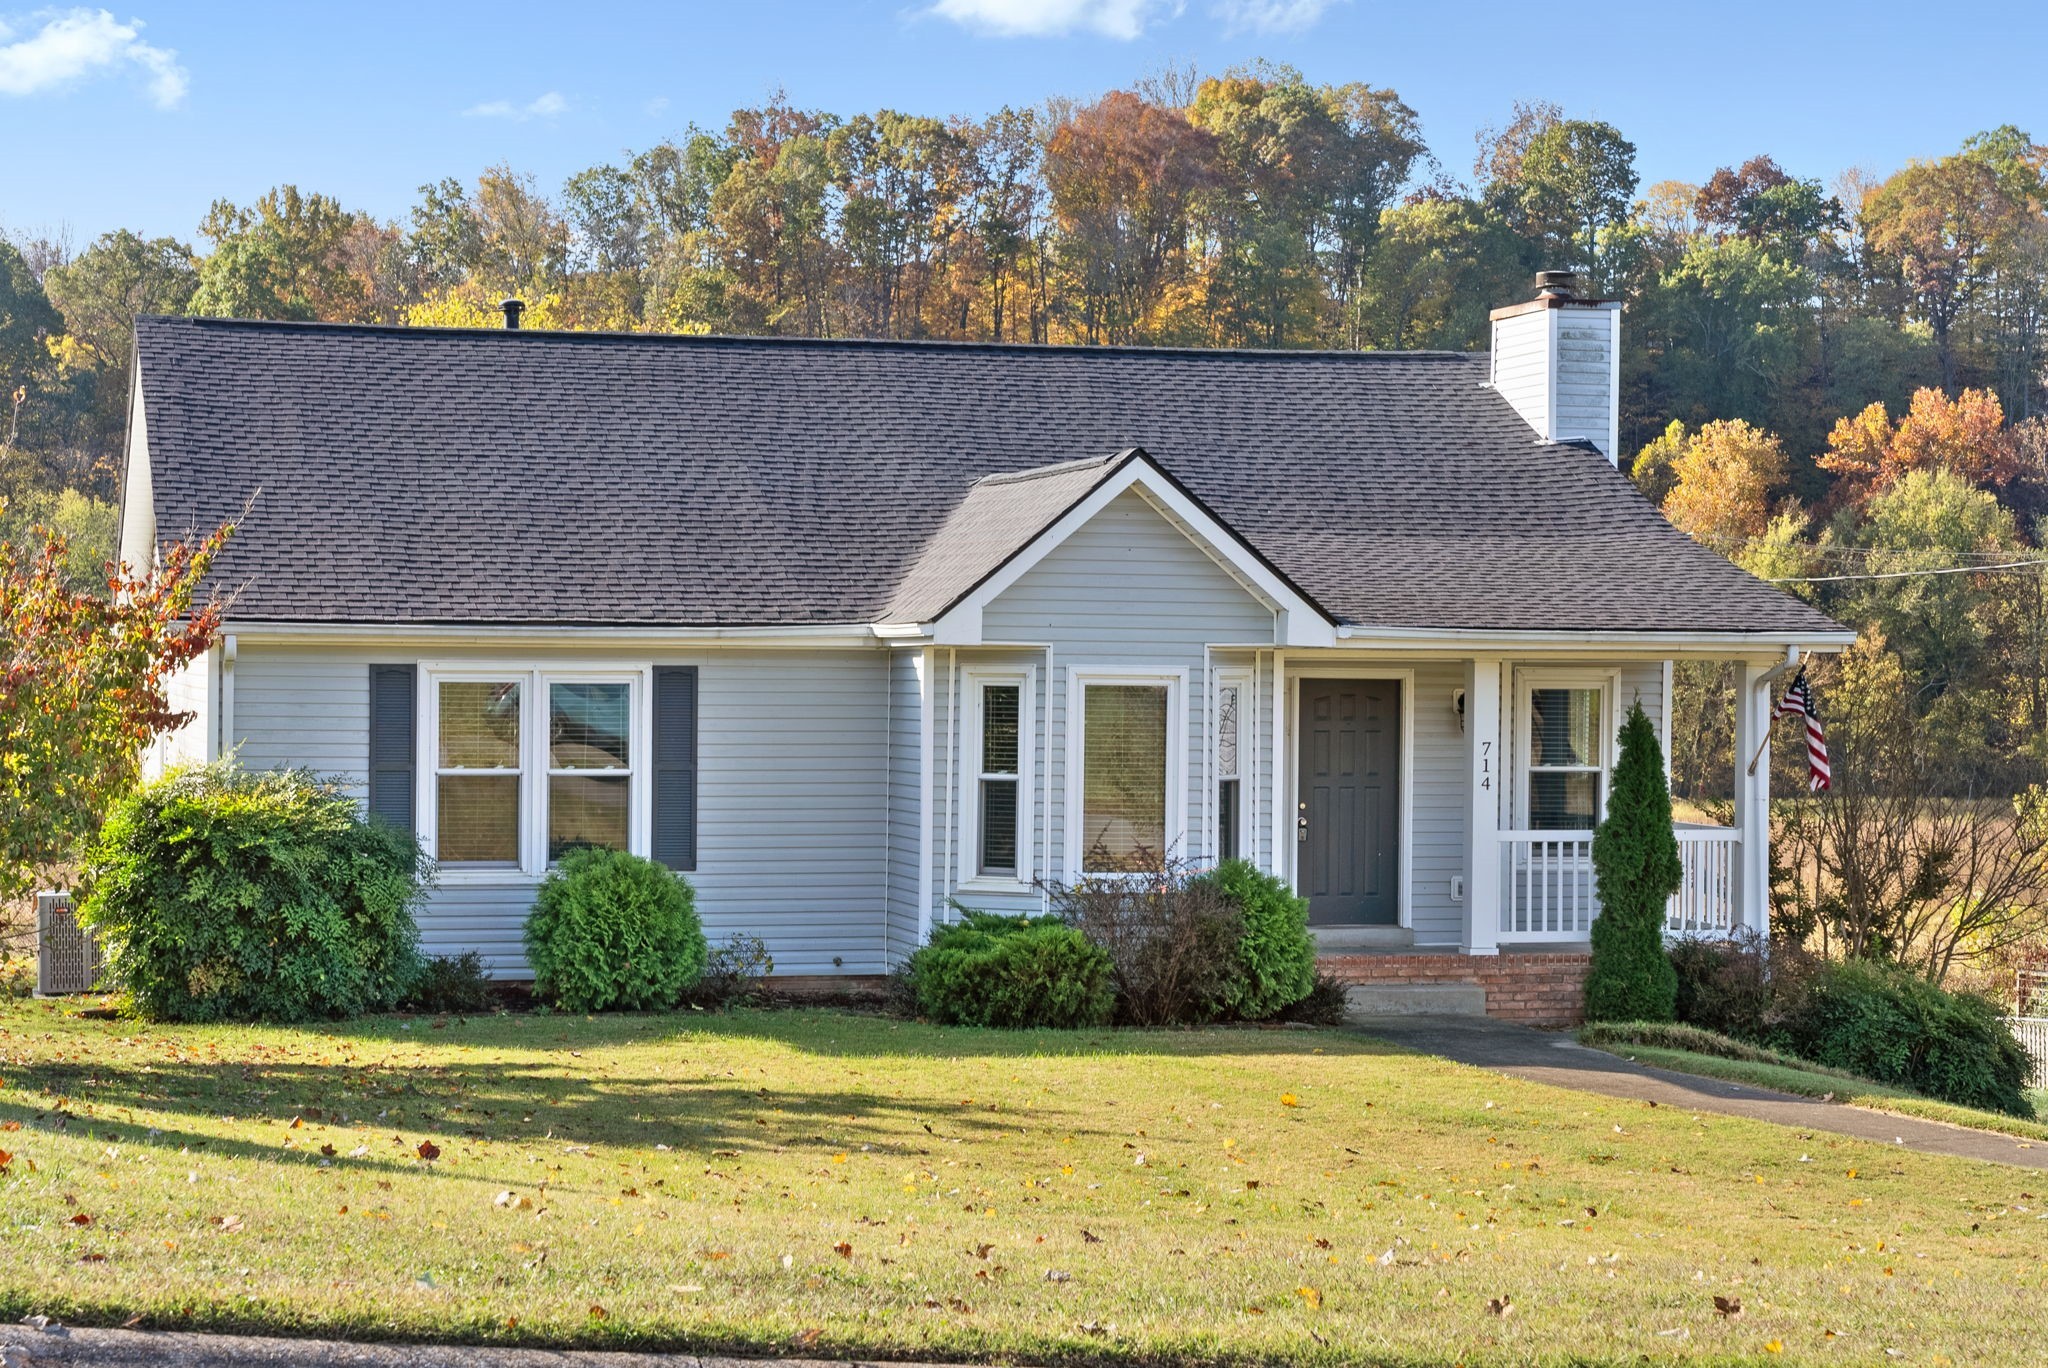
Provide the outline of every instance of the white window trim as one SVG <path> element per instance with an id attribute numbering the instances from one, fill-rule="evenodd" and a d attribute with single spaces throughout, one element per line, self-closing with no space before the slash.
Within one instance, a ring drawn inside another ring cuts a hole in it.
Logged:
<path id="1" fill-rule="evenodd" d="M 1515 671 L 1515 717 L 1511 774 L 1516 830 L 1530 830 L 1529 806 L 1532 766 L 1527 747 L 1533 732 L 1533 693 L 1540 688 L 1592 689 L 1600 693 L 1599 715 L 1594 725 L 1599 751 L 1599 803 L 1595 823 L 1605 818 L 1615 757 L 1618 726 L 1615 701 L 1618 696 L 1621 672 L 1617 669 L 1518 667 Z"/>
<path id="2" fill-rule="evenodd" d="M 1165 835 L 1168 850 L 1162 854 L 1187 855 L 1188 720 L 1187 715 L 1188 670 L 1121 666 L 1069 666 L 1068 673 L 1064 854 L 1066 878 L 1143 877 L 1083 873 L 1082 847 L 1085 776 L 1085 689 L 1092 685 L 1166 686 L 1168 698 Z"/>
<path id="3" fill-rule="evenodd" d="M 1221 863 L 1220 803 L 1216 794 L 1220 781 L 1221 718 L 1220 697 L 1223 690 L 1231 687 L 1238 691 L 1238 782 L 1237 843 L 1240 858 L 1252 858 L 1254 824 L 1251 813 L 1255 782 L 1256 699 L 1253 669 L 1229 667 L 1212 670 L 1207 746 L 1209 786 L 1204 796 L 1207 816 L 1207 848 L 1211 863 Z"/>
<path id="4" fill-rule="evenodd" d="M 958 791 L 961 840 L 955 889 L 971 893 L 1025 894 L 1032 890 L 1037 873 L 1033 840 L 1036 793 L 1033 764 L 1036 741 L 1036 666 L 965 665 L 961 667 Z M 979 872 L 983 737 L 982 690 L 990 685 L 1019 687 L 1019 707 L 1017 831 L 1016 835 L 1017 871 L 1014 877 Z"/>
<path id="5" fill-rule="evenodd" d="M 438 685 L 443 682 L 519 682 L 522 688 L 520 794 L 520 858 L 517 867 L 441 866 L 437 879 L 442 886 L 535 884 L 547 873 L 547 779 L 557 771 L 547 764 L 547 686 L 552 683 L 624 683 L 629 685 L 631 776 L 628 816 L 628 851 L 645 857 L 651 844 L 651 665 L 643 663 L 577 662 L 542 664 L 527 660 L 501 662 L 483 661 L 419 662 L 418 667 L 416 782 L 417 831 L 425 853 L 438 861 Z"/>

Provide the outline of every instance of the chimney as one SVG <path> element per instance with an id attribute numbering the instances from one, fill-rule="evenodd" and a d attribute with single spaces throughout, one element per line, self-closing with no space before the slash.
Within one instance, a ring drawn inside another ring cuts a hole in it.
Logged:
<path id="1" fill-rule="evenodd" d="M 1617 466 L 1620 334 L 1620 301 L 1580 298 L 1572 271 L 1539 271 L 1533 300 L 1491 312 L 1491 384 L 1545 441 L 1589 441 Z"/>
<path id="2" fill-rule="evenodd" d="M 525 305 L 519 298 L 505 298 L 501 305 L 504 317 L 504 329 L 509 330 L 518 330 L 521 325 L 520 318 Z"/>

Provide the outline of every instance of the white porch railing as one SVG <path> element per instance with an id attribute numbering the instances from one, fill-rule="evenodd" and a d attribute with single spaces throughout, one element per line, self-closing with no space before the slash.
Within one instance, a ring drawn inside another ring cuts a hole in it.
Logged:
<path id="1" fill-rule="evenodd" d="M 2007 1022 L 2031 1059 L 2033 1071 L 2030 1081 L 2033 1087 L 2048 1088 L 2048 1017 L 2009 1017 Z"/>
<path id="2" fill-rule="evenodd" d="M 1500 933 L 1505 940 L 1570 942 L 1586 940 L 1599 909 L 1591 856 L 1591 831 L 1503 831 L 1499 837 L 1505 862 L 1502 891 Z M 1684 880 L 1667 908 L 1666 934 L 1724 934 L 1734 926 L 1733 909 L 1739 834 L 1732 828 L 1683 826 L 1676 829 Z"/>

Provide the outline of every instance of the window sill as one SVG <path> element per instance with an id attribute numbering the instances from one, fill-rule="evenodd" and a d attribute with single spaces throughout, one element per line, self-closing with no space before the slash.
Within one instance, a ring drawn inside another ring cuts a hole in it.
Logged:
<path id="1" fill-rule="evenodd" d="M 954 892 L 958 894 L 972 894 L 1017 896 L 1021 895 L 1036 896 L 1040 891 L 1037 885 L 1026 881 L 998 877 L 978 876 L 955 885 Z"/>
<path id="2" fill-rule="evenodd" d="M 543 876 L 514 868 L 472 868 L 443 866 L 437 867 L 437 886 L 533 886 L 538 884 Z"/>

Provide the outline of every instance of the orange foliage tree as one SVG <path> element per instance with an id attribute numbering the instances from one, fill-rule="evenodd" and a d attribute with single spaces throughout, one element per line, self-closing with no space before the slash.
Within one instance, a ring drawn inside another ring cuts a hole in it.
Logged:
<path id="1" fill-rule="evenodd" d="M 1989 390 L 1967 389 L 1952 400 L 1936 388 L 1916 390 L 1906 414 L 1894 423 L 1882 404 L 1873 403 L 1857 414 L 1839 419 L 1828 437 L 1828 451 L 1818 459 L 1821 467 L 1842 478 L 1848 496 L 1858 505 L 1893 486 L 1914 470 L 1946 470 L 1979 486 L 2004 488 L 2020 471 L 2019 453 L 1997 396 Z"/>

